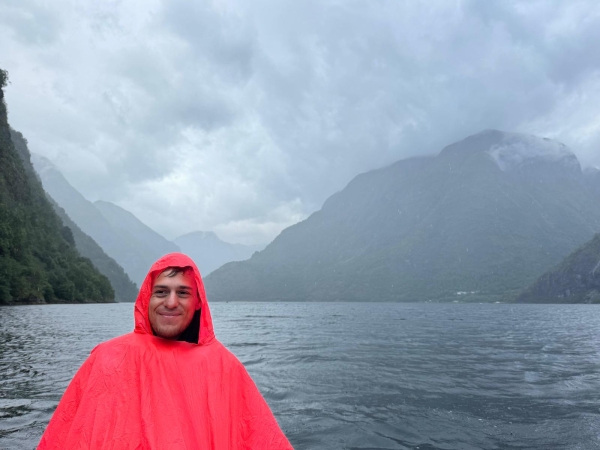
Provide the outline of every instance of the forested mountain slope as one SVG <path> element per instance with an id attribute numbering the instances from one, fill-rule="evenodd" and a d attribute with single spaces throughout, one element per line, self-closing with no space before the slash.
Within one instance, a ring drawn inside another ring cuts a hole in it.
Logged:
<path id="1" fill-rule="evenodd" d="M 109 279 L 111 285 L 115 293 L 115 301 L 131 302 L 135 301 L 137 294 L 137 287 L 129 278 L 122 268 L 111 258 L 106 254 L 94 240 L 81 231 L 81 229 L 71 220 L 63 209 L 47 194 L 47 197 L 54 210 L 61 220 L 64 226 L 67 226 L 72 232 L 76 248 L 81 255 L 89 259 L 98 270 Z M 23 163 L 25 170 L 29 177 L 39 179 L 30 161 L 30 154 L 27 143 L 22 134 L 16 131 L 11 128 L 11 138 L 16 149 Z"/>
<path id="2" fill-rule="evenodd" d="M 142 224 L 134 229 L 128 228 L 131 221 L 139 221 L 130 213 L 119 208 L 126 220 L 119 224 L 118 219 L 114 214 L 109 215 L 106 211 L 110 206 L 101 210 L 93 203 L 88 200 L 67 181 L 62 174 L 48 159 L 34 154 L 32 158 L 33 163 L 46 191 L 78 226 L 83 232 L 89 236 L 101 247 L 104 252 L 116 261 L 133 281 L 140 285 L 152 264 L 161 256 L 168 252 L 177 250 L 176 246 L 160 236 L 160 245 L 156 245 L 156 240 L 144 241 L 144 234 L 136 235 L 137 230 L 146 226 Z"/>
<path id="3" fill-rule="evenodd" d="M 116 261 L 105 253 L 102 249 L 92 238 L 87 235 L 70 219 L 66 213 L 54 200 L 49 197 L 50 201 L 53 206 L 55 211 L 62 221 L 64 225 L 68 226 L 72 231 L 77 250 L 84 256 L 90 259 L 96 268 L 109 279 L 115 293 L 115 300 L 119 302 L 135 302 L 138 292 L 138 288 Z"/>
<path id="4" fill-rule="evenodd" d="M 108 279 L 96 270 L 89 259 L 80 256 L 76 249 L 72 231 L 63 225 L 48 201 L 38 180 L 26 169 L 12 141 L 8 121 L 3 89 L 6 84 L 7 78 L 5 71 L 0 71 L 0 275 L 0 304 L 19 302 L 105 302 L 114 301 L 114 293 Z"/>
<path id="5" fill-rule="evenodd" d="M 518 297 L 518 302 L 537 303 L 600 303 L 600 232 L 590 241 L 569 255 L 560 265 L 544 274 Z"/>
<path id="6" fill-rule="evenodd" d="M 510 301 L 525 287 L 600 230 L 600 204 L 591 183 L 587 182 L 575 155 L 565 146 L 557 142 L 532 136 L 488 130 L 446 147 L 436 156 L 405 159 L 387 167 L 357 176 L 346 188 L 329 198 L 321 209 L 302 222 L 286 229 L 265 249 L 244 262 L 228 263 L 208 276 L 205 284 L 211 300 L 298 301 Z"/>

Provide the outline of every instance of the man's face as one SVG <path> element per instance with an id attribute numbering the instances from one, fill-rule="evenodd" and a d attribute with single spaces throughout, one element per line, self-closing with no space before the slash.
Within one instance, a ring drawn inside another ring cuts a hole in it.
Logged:
<path id="1" fill-rule="evenodd" d="M 171 272 L 168 270 L 159 275 L 156 279 L 153 286 L 149 307 L 149 319 L 153 330 L 156 335 L 166 339 L 176 339 L 189 325 L 194 315 L 196 303 L 196 286 L 191 272 L 187 271 L 178 273 L 170 278 L 165 273 Z"/>

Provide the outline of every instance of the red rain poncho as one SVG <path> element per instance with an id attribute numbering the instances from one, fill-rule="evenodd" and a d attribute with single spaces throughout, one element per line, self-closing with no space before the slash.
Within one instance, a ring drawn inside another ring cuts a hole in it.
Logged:
<path id="1" fill-rule="evenodd" d="M 211 316 L 200 274 L 192 260 L 184 255 L 175 253 L 164 256 L 154 264 L 144 281 L 135 304 L 135 328 L 133 332 L 98 345 L 83 364 L 67 388 L 40 442 L 38 449 L 114 449 L 161 450 L 292 449 L 259 391 L 241 363 L 215 338 Z M 195 309 L 201 308 L 198 344 L 168 340 L 154 336 L 150 325 L 148 310 L 154 280 L 166 267 L 186 267 L 193 267 L 200 302 Z"/>

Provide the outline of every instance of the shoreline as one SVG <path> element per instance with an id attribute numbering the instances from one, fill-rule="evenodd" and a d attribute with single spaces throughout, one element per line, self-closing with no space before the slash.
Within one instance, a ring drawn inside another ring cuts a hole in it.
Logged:
<path id="1" fill-rule="evenodd" d="M 18 302 L 4 303 L 0 304 L 0 307 L 23 306 L 35 306 L 56 305 L 83 305 L 104 304 L 108 304 L 131 303 L 135 302 L 123 302 L 113 301 L 111 302 Z"/>
<path id="2" fill-rule="evenodd" d="M 484 302 L 455 302 L 441 301 L 437 302 L 431 301 L 417 301 L 409 302 L 387 301 L 320 301 L 316 302 L 310 301 L 258 301 L 235 300 L 231 301 L 212 301 L 211 305 L 234 303 L 278 304 L 283 303 L 297 304 L 301 303 L 312 304 L 333 304 L 337 303 L 342 304 L 361 304 L 365 303 L 376 304 L 407 304 L 415 305 L 419 304 L 428 305 L 433 305 L 437 304 L 442 305 L 508 305 L 515 306 L 538 305 L 600 305 L 597 303 L 588 303 L 578 302 L 574 303 L 560 302 L 500 302 L 496 301 Z M 8 304 L 0 304 L 0 307 L 25 306 L 72 305 L 86 305 L 109 304 L 135 304 L 135 302 L 124 302 L 115 301 L 111 302 L 39 302 L 35 303 L 15 302 Z"/>

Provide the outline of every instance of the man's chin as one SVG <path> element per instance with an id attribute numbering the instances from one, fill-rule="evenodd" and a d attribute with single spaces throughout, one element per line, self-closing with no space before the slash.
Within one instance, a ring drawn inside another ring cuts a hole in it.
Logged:
<path id="1" fill-rule="evenodd" d="M 176 339 L 182 332 L 179 327 L 175 328 L 167 327 L 158 327 L 154 328 L 153 326 L 154 335 L 166 339 Z"/>

